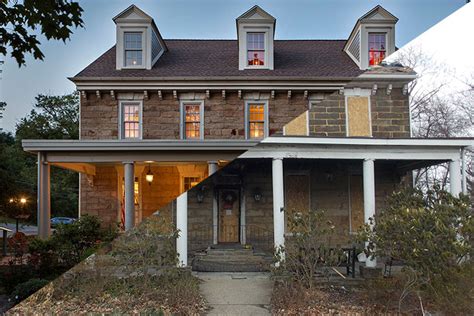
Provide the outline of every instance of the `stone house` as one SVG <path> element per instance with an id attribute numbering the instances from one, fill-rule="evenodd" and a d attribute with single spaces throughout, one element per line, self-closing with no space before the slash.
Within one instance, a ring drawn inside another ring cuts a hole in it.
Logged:
<path id="1" fill-rule="evenodd" d="M 379 5 L 356 21 L 353 29 L 346 40 L 275 40 L 276 19 L 256 5 L 236 19 L 237 39 L 224 40 L 164 39 L 152 17 L 132 5 L 112 19 L 116 25 L 116 44 L 79 73 L 71 78 L 80 93 L 80 140 L 24 140 L 23 149 L 38 155 L 38 223 L 40 236 L 50 235 L 50 165 L 80 172 L 80 214 L 96 214 L 105 225 L 118 225 L 127 230 L 156 212 L 175 223 L 181 233 L 176 244 L 182 265 L 188 265 L 188 254 L 214 244 L 237 243 L 272 248 L 285 243 L 285 211 L 293 209 L 302 211 L 325 209 L 338 228 L 338 243 L 345 243 L 350 235 L 381 208 L 387 195 L 404 182 L 410 183 L 410 170 L 449 161 L 452 193 L 459 194 L 466 186 L 463 150 L 472 144 L 472 139 L 415 139 L 410 137 L 410 118 L 408 84 L 417 76 L 413 71 L 400 65 L 383 65 L 382 60 L 395 51 L 395 27 L 398 19 Z"/>

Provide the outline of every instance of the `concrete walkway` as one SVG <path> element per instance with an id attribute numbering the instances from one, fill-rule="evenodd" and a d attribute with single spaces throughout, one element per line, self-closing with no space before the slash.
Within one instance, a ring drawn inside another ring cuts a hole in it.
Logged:
<path id="1" fill-rule="evenodd" d="M 207 273 L 199 272 L 195 275 L 203 281 L 200 286 L 201 292 L 207 301 L 211 308 L 208 315 L 270 315 L 269 308 L 273 285 L 273 281 L 270 280 L 269 273 L 252 273 L 248 272 L 242 273 L 210 272 Z"/>

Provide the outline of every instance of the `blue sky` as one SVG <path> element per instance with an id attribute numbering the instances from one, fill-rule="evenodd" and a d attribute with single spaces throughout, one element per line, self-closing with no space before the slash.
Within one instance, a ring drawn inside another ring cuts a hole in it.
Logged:
<path id="1" fill-rule="evenodd" d="M 17 121 L 32 109 L 35 96 L 40 93 L 47 94 L 62 94 L 74 91 L 74 85 L 66 78 L 73 76 L 112 46 L 115 41 L 115 26 L 111 18 L 133 3 L 153 17 L 164 38 L 201 38 L 236 39 L 235 18 L 257 3 L 277 19 L 276 32 L 276 39 L 346 39 L 358 18 L 379 3 L 399 18 L 396 31 L 396 45 L 401 47 L 464 5 L 466 0 L 313 0 L 195 0 L 139 0 L 131 2 L 130 0 L 88 0 L 79 2 L 84 10 L 83 18 L 85 23 L 85 28 L 76 30 L 70 40 L 65 43 L 53 41 L 48 42 L 40 38 L 42 42 L 41 48 L 46 57 L 44 61 L 37 61 L 27 57 L 27 66 L 19 68 L 14 60 L 6 56 L 0 86 L 0 99 L 8 104 L 4 117 L 0 122 L 0 126 L 8 131 L 13 131 Z"/>

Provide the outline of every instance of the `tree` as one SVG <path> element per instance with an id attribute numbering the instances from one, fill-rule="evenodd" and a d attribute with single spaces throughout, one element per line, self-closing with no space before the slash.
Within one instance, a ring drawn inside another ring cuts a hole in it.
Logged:
<path id="1" fill-rule="evenodd" d="M 15 139 L 10 133 L 0 133 L 0 211 L 6 212 L 8 205 L 8 201 L 11 197 L 28 196 L 27 210 L 32 214 L 31 221 L 36 219 L 36 190 L 37 172 L 36 157 L 23 151 L 21 144 L 22 139 L 78 139 L 79 97 L 77 93 L 61 96 L 55 96 L 37 95 L 35 107 L 29 115 L 21 119 L 17 125 Z M 52 210 L 53 214 L 73 217 L 77 215 L 78 203 L 78 174 L 67 170 L 53 167 L 51 171 L 51 184 Z"/>
<path id="2" fill-rule="evenodd" d="M 474 249 L 473 239 L 474 235 L 474 218 L 469 201 L 465 195 L 458 198 L 436 187 L 424 193 L 420 190 L 406 189 L 393 194 L 387 202 L 387 207 L 376 215 L 374 228 L 366 224 L 358 235 L 360 240 L 369 242 L 367 249 L 369 255 L 400 260 L 404 263 L 405 271 L 413 276 L 405 286 L 407 291 L 428 295 L 435 301 L 442 301 L 440 308 L 450 310 L 454 315 L 456 310 L 465 308 L 467 303 L 472 307 L 472 297 L 473 291 L 459 286 L 452 280 L 458 280 L 460 275 L 472 272 Z M 472 290 L 474 280 L 466 281 Z M 459 310 L 457 314 L 464 314 Z"/>
<path id="3" fill-rule="evenodd" d="M 11 55 L 17 62 L 19 66 L 25 65 L 25 54 L 31 53 L 35 59 L 43 60 L 44 56 L 39 47 L 40 43 L 37 38 L 36 29 L 48 40 L 61 40 L 64 42 L 69 39 L 72 33 L 72 28 L 83 27 L 83 22 L 81 16 L 83 11 L 77 2 L 64 0 L 40 0 L 42 1 L 30 0 L 19 1 L 11 0 L 0 0 L 0 39 L 0 54 L 6 55 L 9 47 L 11 50 Z"/>
<path id="4" fill-rule="evenodd" d="M 450 81 L 457 80 L 455 72 L 444 64 L 438 62 L 426 54 L 418 47 L 412 47 L 397 53 L 396 61 L 415 70 L 419 77 L 409 84 L 412 136 L 423 138 L 444 138 L 468 136 L 474 134 L 474 110 L 472 105 L 474 101 L 474 73 L 472 80 L 461 80 L 464 84 L 464 89 L 456 88 L 450 85 Z M 446 189 L 449 182 L 447 164 L 434 166 L 417 170 L 414 175 L 416 186 L 426 191 L 434 185 L 439 185 L 442 189 Z M 467 153 L 468 167 L 472 165 L 472 153 Z M 473 179 L 471 174 L 468 178 L 471 184 Z M 468 185 L 470 190 L 473 185 Z"/>

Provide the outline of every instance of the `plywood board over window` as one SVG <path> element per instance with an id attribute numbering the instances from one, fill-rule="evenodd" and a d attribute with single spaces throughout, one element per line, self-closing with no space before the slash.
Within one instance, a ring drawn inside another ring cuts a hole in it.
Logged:
<path id="1" fill-rule="evenodd" d="M 285 203 L 287 211 L 290 212 L 296 211 L 299 212 L 308 212 L 310 208 L 310 179 L 309 174 L 287 174 L 285 180 Z"/>
<path id="2" fill-rule="evenodd" d="M 284 135 L 299 136 L 304 136 L 308 135 L 308 111 L 307 111 L 300 115 L 284 126 Z"/>
<path id="3" fill-rule="evenodd" d="M 370 106 L 369 97 L 365 96 L 347 96 L 346 99 L 347 126 L 347 135 L 357 137 L 368 137 L 372 136 L 371 130 L 370 115 Z"/>

